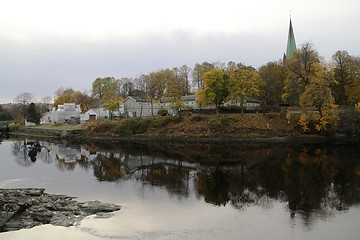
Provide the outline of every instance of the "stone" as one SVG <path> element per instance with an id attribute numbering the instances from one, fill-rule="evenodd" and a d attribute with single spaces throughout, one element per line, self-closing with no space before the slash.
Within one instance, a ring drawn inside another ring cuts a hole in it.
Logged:
<path id="1" fill-rule="evenodd" d="M 87 216 L 95 214 L 100 218 L 111 217 L 111 212 L 120 210 L 120 206 L 113 204 L 103 203 L 99 201 L 80 202 L 74 201 L 75 198 L 63 195 L 55 195 L 45 193 L 45 189 L 31 188 L 25 189 L 0 189 L 0 232 L 12 231 L 27 228 L 31 228 L 43 224 L 51 224 L 57 226 L 63 226 L 67 227 L 72 226 L 80 221 Z"/>

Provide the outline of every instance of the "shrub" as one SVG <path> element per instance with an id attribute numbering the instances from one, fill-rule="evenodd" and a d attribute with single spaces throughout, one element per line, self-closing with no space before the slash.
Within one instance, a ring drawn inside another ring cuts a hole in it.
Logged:
<path id="1" fill-rule="evenodd" d="M 309 117 L 308 119 L 307 115 L 303 114 L 300 117 L 300 118 L 298 122 L 298 123 L 301 128 L 303 133 L 305 133 L 309 132 L 310 128 L 309 130 Z"/>
<path id="2" fill-rule="evenodd" d="M 151 124 L 152 127 L 163 127 L 167 125 L 168 123 L 172 122 L 177 123 L 175 122 L 179 122 L 181 121 L 181 117 L 169 116 L 165 116 L 167 117 L 162 117 L 154 118 Z"/>
<path id="3" fill-rule="evenodd" d="M 338 124 L 338 131 L 345 134 L 349 136 L 360 136 L 360 111 L 353 109 L 351 110 L 344 110 L 340 115 L 339 121 Z"/>
<path id="4" fill-rule="evenodd" d="M 195 115 L 191 116 L 190 120 L 196 122 L 202 121 L 206 119 L 206 117 L 202 115 Z"/>
<path id="5" fill-rule="evenodd" d="M 10 130 L 11 131 L 16 130 L 20 128 L 20 123 L 9 123 L 9 126 L 8 126 Z"/>
<path id="6" fill-rule="evenodd" d="M 113 121 L 107 120 L 103 120 L 105 121 L 92 121 L 87 124 L 87 126 L 86 130 L 90 132 L 105 133 L 111 132 L 115 127 L 115 122 Z M 56 125 L 55 123 L 54 125 Z"/>
<path id="7" fill-rule="evenodd" d="M 125 135 L 140 134 L 146 132 L 151 122 L 151 119 L 135 118 L 129 118 L 131 119 L 126 119 L 120 122 L 119 126 L 117 126 L 115 133 L 123 135 Z"/>
<path id="8" fill-rule="evenodd" d="M 359 101 L 356 105 L 355 103 L 355 107 L 359 112 L 360 110 L 360 103 Z"/>
<path id="9" fill-rule="evenodd" d="M 162 108 L 158 110 L 157 114 L 160 116 L 168 116 L 169 114 L 167 109 Z"/>

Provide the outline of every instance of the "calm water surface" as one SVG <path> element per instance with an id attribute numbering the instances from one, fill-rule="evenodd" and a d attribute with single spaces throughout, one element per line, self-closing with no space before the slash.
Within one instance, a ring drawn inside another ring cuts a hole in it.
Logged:
<path id="1" fill-rule="evenodd" d="M 35 187 L 47 188 L 45 192 L 75 196 L 81 201 L 96 200 L 122 205 L 122 209 L 106 220 L 89 217 L 73 227 L 68 228 L 46 225 L 29 229 L 0 234 L 0 239 L 197 239 L 205 240 L 218 239 L 360 239 L 360 150 L 358 143 L 308 144 L 223 144 L 186 144 L 156 143 L 140 144 L 121 142 L 74 144 L 59 142 L 38 141 L 29 139 L 9 140 L 0 142 L 0 188 Z"/>

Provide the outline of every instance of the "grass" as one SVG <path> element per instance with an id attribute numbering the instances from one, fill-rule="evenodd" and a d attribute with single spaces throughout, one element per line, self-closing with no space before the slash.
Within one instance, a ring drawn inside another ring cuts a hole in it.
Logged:
<path id="1" fill-rule="evenodd" d="M 88 124 L 86 130 L 88 132 L 105 134 L 128 135 L 138 134 L 142 134 L 146 132 L 148 128 L 160 128 L 164 127 L 172 122 L 175 123 L 182 121 L 180 117 L 166 116 L 161 117 L 147 118 L 129 118 L 117 120 L 105 120 L 95 121 Z"/>
<path id="2" fill-rule="evenodd" d="M 82 130 L 83 128 L 83 126 L 79 124 L 80 125 L 72 125 L 65 123 L 46 123 L 48 124 L 37 125 L 39 126 L 29 127 L 32 128 L 36 129 L 53 130 L 62 130 L 66 131 L 77 130 Z"/>

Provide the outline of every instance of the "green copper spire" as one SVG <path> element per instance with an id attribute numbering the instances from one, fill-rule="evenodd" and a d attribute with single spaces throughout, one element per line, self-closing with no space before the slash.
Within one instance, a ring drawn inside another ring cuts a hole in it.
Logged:
<path id="1" fill-rule="evenodd" d="M 288 59 L 291 55 L 296 49 L 296 45 L 294 32 L 293 30 L 291 18 L 290 19 L 290 23 L 288 37 L 287 48 L 286 52 L 286 56 Z"/>

